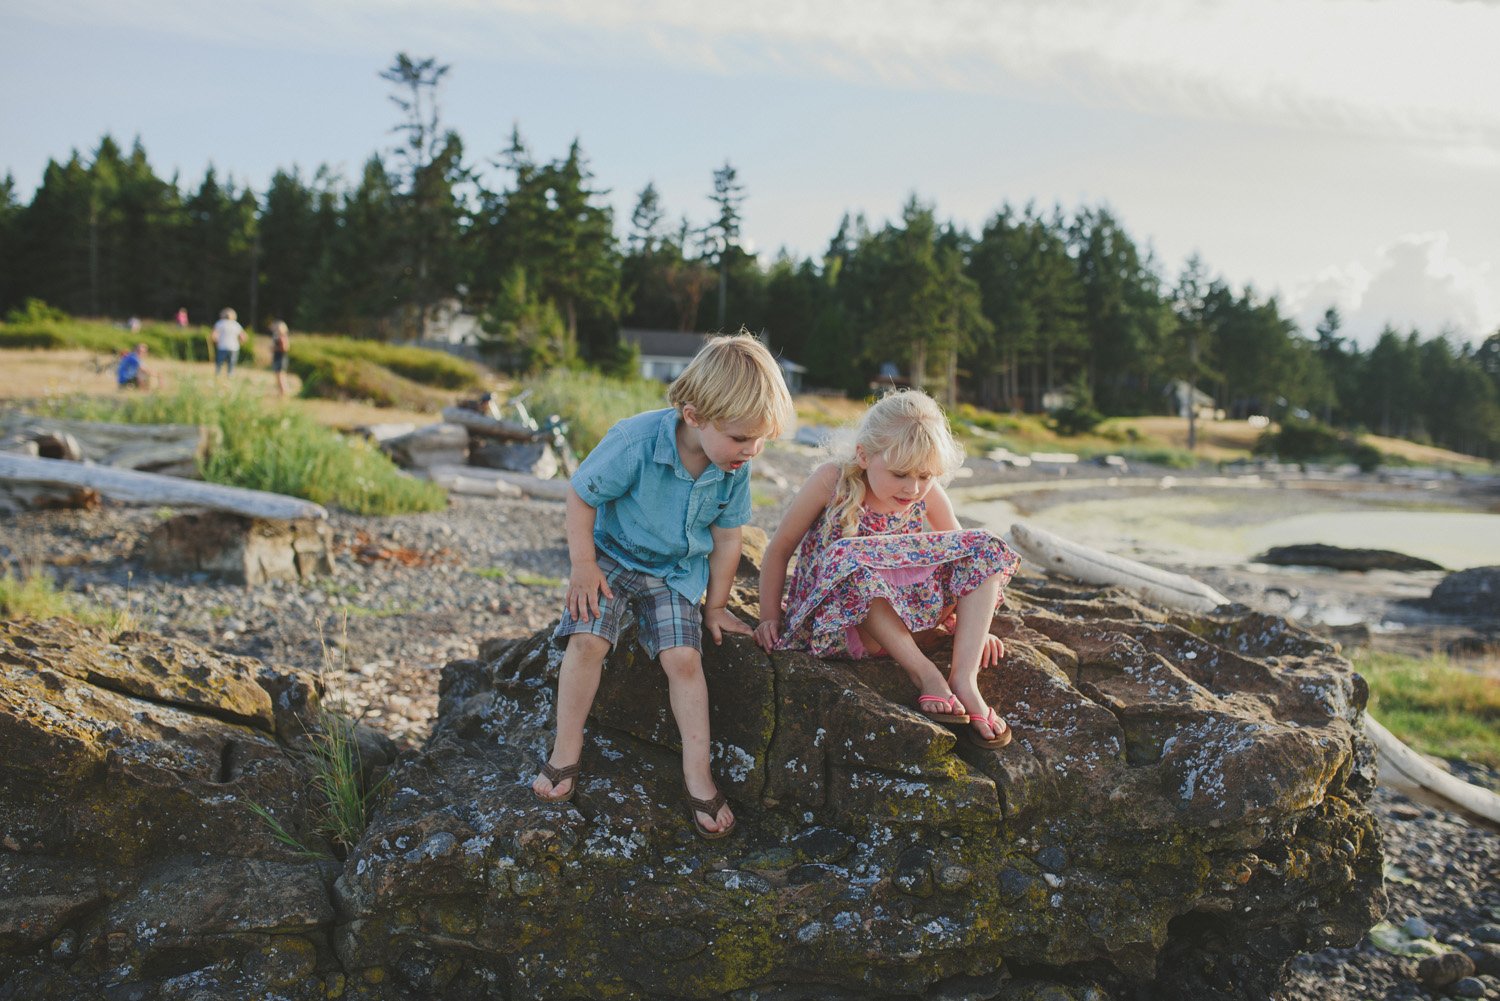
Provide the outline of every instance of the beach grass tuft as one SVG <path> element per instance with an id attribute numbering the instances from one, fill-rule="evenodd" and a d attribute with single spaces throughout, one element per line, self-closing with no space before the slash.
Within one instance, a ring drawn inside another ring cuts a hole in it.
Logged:
<path id="1" fill-rule="evenodd" d="M 445 509 L 446 493 L 437 485 L 402 475 L 383 452 L 362 439 L 343 437 L 294 406 L 269 403 L 247 384 L 206 384 L 200 380 L 183 380 L 172 393 L 141 394 L 123 400 L 80 397 L 55 398 L 46 402 L 44 412 L 57 417 L 137 423 L 201 424 L 219 428 L 223 438 L 200 471 L 205 481 L 294 496 L 362 514 L 388 514 Z"/>
<path id="2" fill-rule="evenodd" d="M 1367 679 L 1371 690 L 1369 712 L 1401 740 L 1419 752 L 1441 758 L 1462 760 L 1492 768 L 1500 768 L 1500 657 L 1494 656 L 1474 662 L 1453 660 L 1443 655 L 1421 658 L 1386 652 L 1358 651 L 1350 658 L 1356 669 Z"/>

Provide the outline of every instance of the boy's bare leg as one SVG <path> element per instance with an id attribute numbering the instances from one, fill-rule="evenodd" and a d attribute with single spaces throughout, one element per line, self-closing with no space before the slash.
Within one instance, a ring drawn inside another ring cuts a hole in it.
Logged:
<path id="1" fill-rule="evenodd" d="M 558 693 L 556 706 L 557 732 L 548 763 L 556 767 L 566 767 L 579 761 L 582 751 L 585 723 L 600 681 L 602 664 L 610 649 L 609 641 L 593 634 L 575 633 L 570 636 L 559 670 Z M 549 779 L 539 774 L 533 784 L 533 790 L 543 798 L 556 798 L 566 794 L 576 780 L 566 779 L 559 783 L 565 788 L 557 791 Z"/>
<path id="2" fill-rule="evenodd" d="M 949 696 L 954 694 L 942 673 L 918 646 L 916 639 L 888 601 L 877 597 L 871 603 L 868 616 L 861 626 L 907 673 L 922 695 Z"/>
<path id="3" fill-rule="evenodd" d="M 970 593 L 959 598 L 956 607 L 956 624 L 950 673 L 950 679 L 953 689 L 969 713 L 982 723 L 990 709 L 978 690 L 977 681 L 984 644 L 989 632 L 999 595 L 1000 581 L 999 573 L 987 578 Z"/>
<path id="4" fill-rule="evenodd" d="M 697 799 L 710 800 L 719 792 L 710 770 L 710 746 L 709 700 L 700 651 L 688 646 L 679 646 L 660 651 L 660 661 L 668 679 L 670 703 L 680 734 L 683 750 L 683 774 L 689 794 Z M 724 830 L 734 821 L 734 815 L 726 803 L 714 817 L 699 811 L 698 816 L 704 827 L 712 831 Z"/>

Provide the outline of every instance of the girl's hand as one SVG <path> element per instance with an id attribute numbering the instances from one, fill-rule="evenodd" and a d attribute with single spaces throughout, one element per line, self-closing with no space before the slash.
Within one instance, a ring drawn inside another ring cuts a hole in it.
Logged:
<path id="1" fill-rule="evenodd" d="M 752 631 L 749 626 L 742 622 L 723 606 L 705 608 L 704 615 L 704 625 L 712 636 L 716 644 L 722 644 L 722 633 L 726 632 L 752 636 Z"/>
<path id="2" fill-rule="evenodd" d="M 780 633 L 779 629 L 780 621 L 775 618 L 761 621 L 754 631 L 754 636 L 758 645 L 768 652 L 772 651 L 779 638 Z"/>
<path id="3" fill-rule="evenodd" d="M 614 598 L 602 569 L 595 563 L 582 565 L 574 564 L 570 573 L 569 586 L 566 602 L 567 611 L 576 621 L 587 622 L 599 616 L 599 594 L 610 600 Z"/>
<path id="4" fill-rule="evenodd" d="M 986 634 L 981 651 L 979 665 L 981 669 L 996 666 L 1001 662 L 1004 656 L 1004 648 L 1002 640 L 993 634 Z"/>

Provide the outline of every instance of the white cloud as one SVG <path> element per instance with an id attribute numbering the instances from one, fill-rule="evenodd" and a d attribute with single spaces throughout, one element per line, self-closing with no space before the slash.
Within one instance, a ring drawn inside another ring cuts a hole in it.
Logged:
<path id="1" fill-rule="evenodd" d="M 1294 290 L 1288 301 L 1304 331 L 1310 334 L 1328 305 L 1336 305 L 1344 321 L 1344 332 L 1366 347 L 1372 344 L 1388 324 L 1403 332 L 1416 328 L 1425 339 L 1448 329 L 1469 340 L 1479 341 L 1500 327 L 1500 297 L 1489 263 L 1474 264 L 1456 258 L 1450 251 L 1446 232 L 1409 234 L 1378 250 L 1372 262 L 1355 262 L 1328 269 Z"/>
<path id="2" fill-rule="evenodd" d="M 462 54 L 514 54 L 519 48 L 540 59 L 598 58 L 613 63 L 648 57 L 723 73 L 792 71 L 897 85 L 988 92 L 1030 87 L 1089 103 L 1157 112 L 1418 137 L 1453 147 L 1454 155 L 1489 163 L 1500 148 L 1500 61 L 1494 58 L 1495 39 L 1500 39 L 1500 5 L 1463 0 L 932 0 L 761 0 L 753 4 L 712 4 L 691 0 L 247 0 L 226 20 L 220 6 L 192 0 L 55 0 L 35 16 L 56 20 L 116 21 L 223 40 L 256 38 L 265 44 L 342 46 L 362 38 L 431 49 L 446 59 Z"/>

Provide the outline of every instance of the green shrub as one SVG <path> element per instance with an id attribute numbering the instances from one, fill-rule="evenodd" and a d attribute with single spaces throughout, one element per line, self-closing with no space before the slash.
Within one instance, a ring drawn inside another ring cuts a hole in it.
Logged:
<path id="1" fill-rule="evenodd" d="M 328 359 L 351 360 L 381 367 L 417 384 L 447 390 L 465 390 L 483 386 L 482 372 L 475 364 L 442 351 L 416 347 L 391 345 L 375 341 L 317 336 L 302 336 L 294 342 L 289 361 L 295 364 L 300 356 L 306 365 L 317 359 L 318 364 L 328 365 Z"/>
<path id="2" fill-rule="evenodd" d="M 1054 428 L 1058 434 L 1070 437 L 1090 432 L 1106 418 L 1103 414 L 1089 405 L 1068 406 L 1052 411 L 1051 416 Z"/>
<path id="3" fill-rule="evenodd" d="M 634 414 L 667 406 L 666 385 L 652 380 L 611 378 L 592 371 L 558 368 L 525 382 L 523 386 L 533 392 L 526 406 L 539 421 L 554 413 L 568 422 L 570 443 L 581 456 L 594 448 L 613 424 Z"/>
<path id="4" fill-rule="evenodd" d="M 1177 469 L 1192 469 L 1206 462 L 1202 458 L 1187 450 L 1161 446 L 1163 447 L 1137 447 L 1121 449 L 1116 453 L 1129 462 L 1146 463 Z"/>
<path id="5" fill-rule="evenodd" d="M 13 309 L 7 312 L 6 322 L 24 324 L 64 322 L 71 319 L 66 312 L 50 306 L 41 299 L 32 297 L 27 299 L 22 309 Z"/>
<path id="6" fill-rule="evenodd" d="M 123 400 L 68 399 L 52 401 L 49 410 L 59 416 L 141 423 L 184 423 L 217 426 L 224 436 L 201 472 L 206 481 L 290 495 L 364 514 L 383 514 L 444 509 L 447 494 L 437 485 L 402 475 L 383 452 L 361 439 L 347 438 L 316 423 L 310 416 L 293 408 L 267 405 L 257 391 L 244 383 L 204 388 L 200 381 L 182 381 L 175 393 L 143 394 Z"/>
<path id="7" fill-rule="evenodd" d="M 134 332 L 105 323 L 67 319 L 16 320 L 14 311 L 11 322 L 0 328 L 0 348 L 61 350 L 66 349 L 82 349 L 117 356 L 138 343 L 146 343 L 152 355 L 181 360 L 211 361 L 213 357 L 204 330 L 185 330 L 159 323 L 148 324 Z M 248 362 L 248 351 L 241 356 Z"/>
<path id="8" fill-rule="evenodd" d="M 1288 420 L 1277 429 L 1262 434 L 1253 450 L 1256 455 L 1273 455 L 1284 461 L 1304 463 L 1321 461 L 1330 462 L 1354 461 L 1364 472 L 1372 471 L 1382 463 L 1383 457 L 1374 447 L 1359 441 L 1356 436 L 1335 429 L 1314 420 Z"/>

